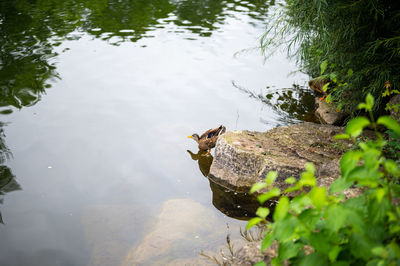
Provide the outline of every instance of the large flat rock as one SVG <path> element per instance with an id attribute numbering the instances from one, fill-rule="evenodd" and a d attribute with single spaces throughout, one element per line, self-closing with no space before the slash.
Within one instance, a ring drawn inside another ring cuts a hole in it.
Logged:
<path id="1" fill-rule="evenodd" d="M 335 135 L 343 132 L 345 128 L 329 125 L 324 125 L 305 122 L 300 124 L 275 128 L 266 132 L 236 131 L 228 132 L 220 136 L 216 144 L 214 159 L 210 171 L 210 177 L 216 182 L 222 185 L 239 192 L 248 191 L 253 184 L 264 179 L 266 175 L 269 171 L 278 171 L 278 177 L 274 185 L 283 189 L 287 186 L 284 180 L 291 176 L 299 178 L 301 172 L 305 170 L 304 166 L 306 162 L 311 162 L 315 165 L 317 179 L 319 184 L 328 186 L 340 175 L 339 166 L 339 161 L 343 150 L 349 147 L 350 143 L 343 141 L 337 141 L 333 139 Z"/>

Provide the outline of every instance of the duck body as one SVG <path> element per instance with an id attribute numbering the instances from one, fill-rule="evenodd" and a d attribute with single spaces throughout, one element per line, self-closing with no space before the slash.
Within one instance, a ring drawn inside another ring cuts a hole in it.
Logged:
<path id="1" fill-rule="evenodd" d="M 199 150 L 208 151 L 213 148 L 215 147 L 217 139 L 221 134 L 225 133 L 226 129 L 224 126 L 220 125 L 219 127 L 212 129 L 210 129 L 205 132 L 200 136 L 198 134 L 194 133 L 193 135 L 189 136 L 189 138 L 193 138 L 198 144 L 198 146 Z"/>

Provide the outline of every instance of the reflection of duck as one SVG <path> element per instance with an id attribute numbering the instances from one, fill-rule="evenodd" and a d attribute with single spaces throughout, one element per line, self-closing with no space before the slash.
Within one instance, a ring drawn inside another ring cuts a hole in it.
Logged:
<path id="1" fill-rule="evenodd" d="M 204 156 L 206 153 L 206 151 L 199 150 L 197 154 L 195 154 L 189 150 L 186 151 L 191 155 L 192 160 L 198 161 L 198 165 L 201 172 L 205 177 L 209 177 L 208 176 L 213 159 L 213 156 Z"/>
<path id="2" fill-rule="evenodd" d="M 198 148 L 203 151 L 207 151 L 207 156 L 210 152 L 210 149 L 214 148 L 216 144 L 216 142 L 218 138 L 221 134 L 225 133 L 226 129 L 224 126 L 220 125 L 218 128 L 210 129 L 208 130 L 200 136 L 198 134 L 194 133 L 193 135 L 187 137 L 192 138 L 198 143 Z"/>

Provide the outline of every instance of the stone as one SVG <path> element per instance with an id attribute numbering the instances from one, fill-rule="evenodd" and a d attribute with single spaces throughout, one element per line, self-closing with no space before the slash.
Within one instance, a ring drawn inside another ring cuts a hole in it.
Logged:
<path id="1" fill-rule="evenodd" d="M 238 131 L 227 132 L 219 137 L 216 145 L 214 159 L 210 169 L 210 178 L 215 182 L 237 192 L 247 192 L 254 183 L 263 181 L 268 171 L 278 171 L 278 176 L 274 185 L 282 190 L 289 186 L 283 181 L 290 176 L 298 178 L 305 169 L 305 164 L 309 162 L 314 163 L 318 184 L 328 186 L 340 175 L 339 162 L 343 150 L 351 146 L 350 142 L 341 140 L 334 140 L 335 135 L 344 132 L 344 128 L 330 125 L 323 125 L 306 122 L 295 125 L 278 127 L 266 132 Z"/>
<path id="2" fill-rule="evenodd" d="M 126 255 L 123 265 L 210 265 L 208 260 L 200 256 L 201 250 L 212 250 L 221 245 L 226 237 L 226 224 L 220 221 L 213 210 L 205 207 L 201 204 L 190 199 L 183 198 L 181 199 L 172 199 L 164 202 L 156 223 L 153 229 L 144 238 L 139 244 L 132 247 Z"/>
<path id="3" fill-rule="evenodd" d="M 88 265 L 92 266 L 101 265 L 120 265 L 125 255 L 135 243 L 144 237 L 146 231 L 153 225 L 151 219 L 152 215 L 150 206 L 140 206 L 129 204 L 98 204 L 85 207 L 82 217 L 83 233 L 87 247 L 90 253 L 90 257 Z"/>
<path id="4" fill-rule="evenodd" d="M 344 118 L 344 114 L 340 112 L 337 111 L 335 106 L 333 104 L 323 101 L 318 98 L 315 99 L 316 102 L 317 107 L 318 106 L 315 112 L 316 117 L 318 118 L 321 124 L 336 125 L 340 124 Z"/>

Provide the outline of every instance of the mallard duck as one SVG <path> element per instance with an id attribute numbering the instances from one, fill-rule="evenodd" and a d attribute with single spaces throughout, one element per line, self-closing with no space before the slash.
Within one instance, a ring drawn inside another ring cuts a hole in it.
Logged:
<path id="1" fill-rule="evenodd" d="M 309 81 L 309 85 L 311 89 L 323 95 L 322 98 L 319 99 L 322 101 L 324 101 L 328 93 L 327 92 L 323 90 L 323 88 L 325 85 L 330 83 L 330 80 L 325 78 L 316 78 L 314 79 Z"/>
<path id="2" fill-rule="evenodd" d="M 207 151 L 207 155 L 209 154 L 211 149 L 215 147 L 217 139 L 221 134 L 225 133 L 226 129 L 224 126 L 220 125 L 218 128 L 210 129 L 208 130 L 200 136 L 199 135 L 195 133 L 187 137 L 193 139 L 198 143 L 198 147 L 200 150 Z"/>

